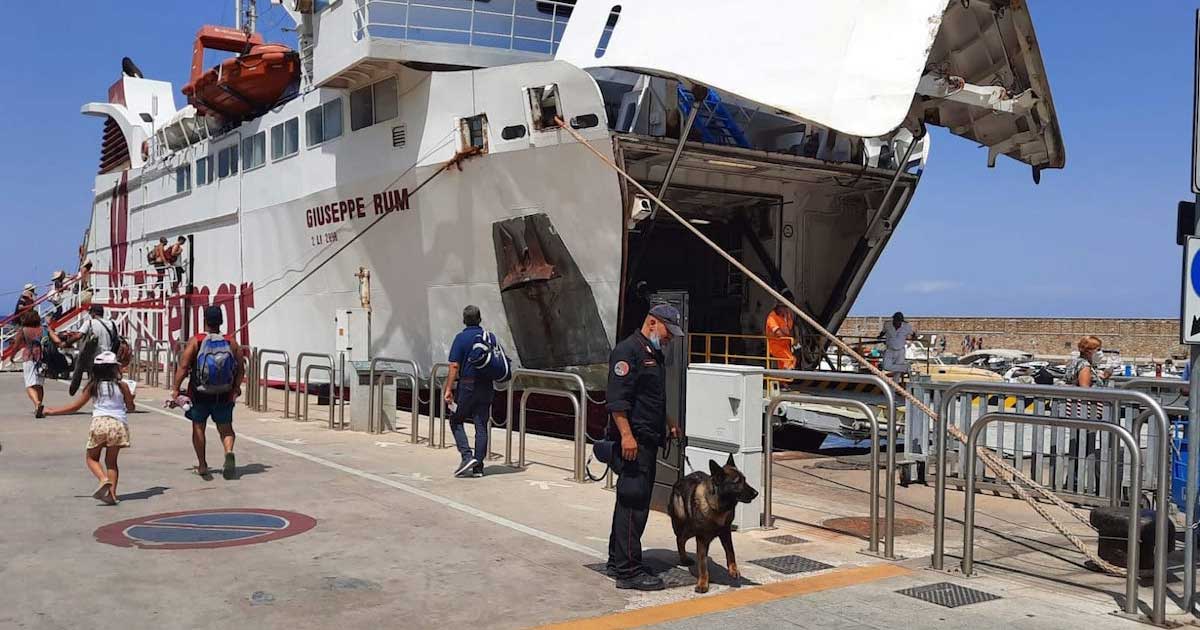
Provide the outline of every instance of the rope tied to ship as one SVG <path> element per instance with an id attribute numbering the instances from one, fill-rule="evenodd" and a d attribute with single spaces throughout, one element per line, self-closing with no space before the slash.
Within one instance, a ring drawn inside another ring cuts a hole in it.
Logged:
<path id="1" fill-rule="evenodd" d="M 330 262 L 386 218 L 399 213 L 393 212 L 388 212 L 379 216 L 310 270 L 261 309 L 257 309 L 256 313 L 237 329 L 239 333 L 264 314 L 300 285 Z M 471 147 L 459 151 L 449 160 L 442 165 L 408 193 L 410 199 L 436 178 L 453 167 L 462 172 L 462 162 L 483 152 L 477 147 Z M 402 173 L 393 183 L 397 182 L 416 166 L 414 162 L 414 166 Z"/>
<path id="2" fill-rule="evenodd" d="M 734 258 L 663 201 L 596 148 L 560 117 L 555 117 L 557 124 L 613 171 L 653 202 L 720 256 L 780 303 L 784 304 L 803 321 L 875 376 L 880 378 L 911 404 L 935 421 L 939 418 L 937 413 L 813 318 L 748 268 Z M 1120 576 L 1126 575 L 1126 570 L 1101 558 L 1031 495 L 1029 490 L 1055 505 L 1080 522 L 1091 527 L 1087 517 L 1051 491 L 1005 461 L 991 449 L 979 446 L 976 451 L 980 460 L 1019 497 L 1069 541 L 1078 551 L 1107 573 Z M 946 423 L 947 433 L 962 444 L 967 444 L 967 436 L 955 426 Z"/>

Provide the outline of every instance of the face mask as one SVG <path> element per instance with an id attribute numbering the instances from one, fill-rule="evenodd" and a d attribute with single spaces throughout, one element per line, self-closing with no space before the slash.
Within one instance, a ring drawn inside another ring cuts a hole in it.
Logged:
<path id="1" fill-rule="evenodd" d="M 658 350 L 662 351 L 662 344 L 660 336 L 656 333 L 652 333 L 648 338 L 648 340 L 653 347 Z"/>
<path id="2" fill-rule="evenodd" d="M 1102 350 L 1097 349 L 1092 356 L 1092 364 L 1099 364 L 1103 360 L 1104 354 Z"/>

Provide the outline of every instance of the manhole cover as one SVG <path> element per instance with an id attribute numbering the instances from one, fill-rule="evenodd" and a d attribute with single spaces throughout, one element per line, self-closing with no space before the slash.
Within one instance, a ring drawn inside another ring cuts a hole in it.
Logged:
<path id="1" fill-rule="evenodd" d="M 765 538 L 764 541 L 782 545 L 790 545 L 804 543 L 808 542 L 808 540 L 792 535 L 780 535 L 782 536 L 777 536 Z"/>
<path id="2" fill-rule="evenodd" d="M 317 522 L 310 517 L 299 513 L 265 509 L 244 509 L 232 508 L 155 514 L 109 524 L 96 529 L 93 535 L 98 542 L 121 547 L 135 547 L 143 549 L 203 549 L 255 544 L 293 536 L 311 530 Z"/>
<path id="3" fill-rule="evenodd" d="M 749 563 L 761 566 L 776 572 L 784 574 L 793 574 L 818 571 L 834 567 L 831 565 L 797 555 L 786 555 L 775 557 L 753 560 Z"/>
<path id="4" fill-rule="evenodd" d="M 1001 599 L 1000 596 L 964 587 L 953 583 L 944 582 L 899 590 L 897 593 L 949 608 L 956 608 L 961 606 Z"/>
<path id="5" fill-rule="evenodd" d="M 870 517 L 843 517 L 826 520 L 821 524 L 824 528 L 865 539 L 869 537 Z M 899 518 L 894 520 L 895 536 L 904 536 L 922 533 L 927 529 L 923 522 L 913 519 L 903 519 Z M 877 523 L 882 536 L 885 529 L 885 519 L 879 518 Z"/>

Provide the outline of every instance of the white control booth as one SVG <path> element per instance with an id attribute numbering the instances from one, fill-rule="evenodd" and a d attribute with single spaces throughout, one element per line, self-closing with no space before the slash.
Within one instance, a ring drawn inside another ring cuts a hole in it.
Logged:
<path id="1" fill-rule="evenodd" d="M 751 486 L 760 492 L 758 498 L 748 504 L 738 503 L 733 524 L 742 531 L 761 527 L 762 501 L 764 408 L 763 403 L 763 367 L 701 363 L 688 365 L 686 413 L 687 459 L 693 471 L 709 472 L 709 460 L 723 466 L 730 455 Z"/>

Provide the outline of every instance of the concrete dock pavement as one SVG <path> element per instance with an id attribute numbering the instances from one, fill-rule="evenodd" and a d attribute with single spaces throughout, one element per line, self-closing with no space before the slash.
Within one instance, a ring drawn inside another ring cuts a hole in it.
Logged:
<path id="1" fill-rule="evenodd" d="M 1053 621 L 1104 628 L 1134 626 L 1108 614 L 1117 608 L 1106 590 L 1081 599 L 1077 592 L 991 576 L 969 580 L 923 570 L 928 535 L 901 538 L 897 548 L 911 560 L 896 564 L 861 554 L 863 539 L 824 526 L 829 517 L 865 514 L 864 477 L 788 460 L 777 464 L 778 530 L 735 533 L 739 564 L 745 579 L 741 588 L 730 587 L 719 545 L 713 545 L 713 590 L 703 597 L 692 592 L 693 576 L 678 566 L 667 571 L 668 582 L 681 586 L 654 593 L 620 591 L 593 567 L 604 560 L 614 495 L 599 484 L 570 482 L 571 443 L 530 435 L 528 469 L 516 471 L 490 459 L 483 479 L 453 479 L 457 453 L 410 442 L 407 433 L 376 435 L 330 430 L 322 420 L 300 424 L 277 409 L 260 414 L 237 406 L 239 478 L 206 480 L 194 475 L 189 423 L 176 412 L 160 408 L 166 392 L 143 387 L 138 393 L 141 410 L 130 418 L 133 446 L 121 455 L 120 505 L 108 507 L 90 498 L 95 483 L 82 464 L 89 414 L 34 420 L 17 374 L 0 374 L 0 497 L 5 507 L 0 530 L 0 628 L 75 628 L 98 623 L 136 628 L 189 628 L 231 623 L 257 628 L 441 628 L 458 626 L 616 628 L 886 627 L 902 618 L 907 627 L 1065 627 Z M 959 583 L 1003 598 L 950 610 L 894 592 L 941 582 Z M 665 568 L 674 562 L 674 539 L 666 516 L 653 512 L 644 541 L 648 557 Z M 791 554 L 816 563 L 793 575 L 755 563 Z M 901 517 L 922 519 L 917 488 L 901 492 Z M 217 432 L 209 428 L 209 462 L 220 462 Z M 1002 513 L 1000 499 L 981 496 L 981 511 Z M 52 403 L 67 401 L 64 385 L 46 385 Z M 496 450 L 503 453 L 503 431 L 495 430 Z"/>

